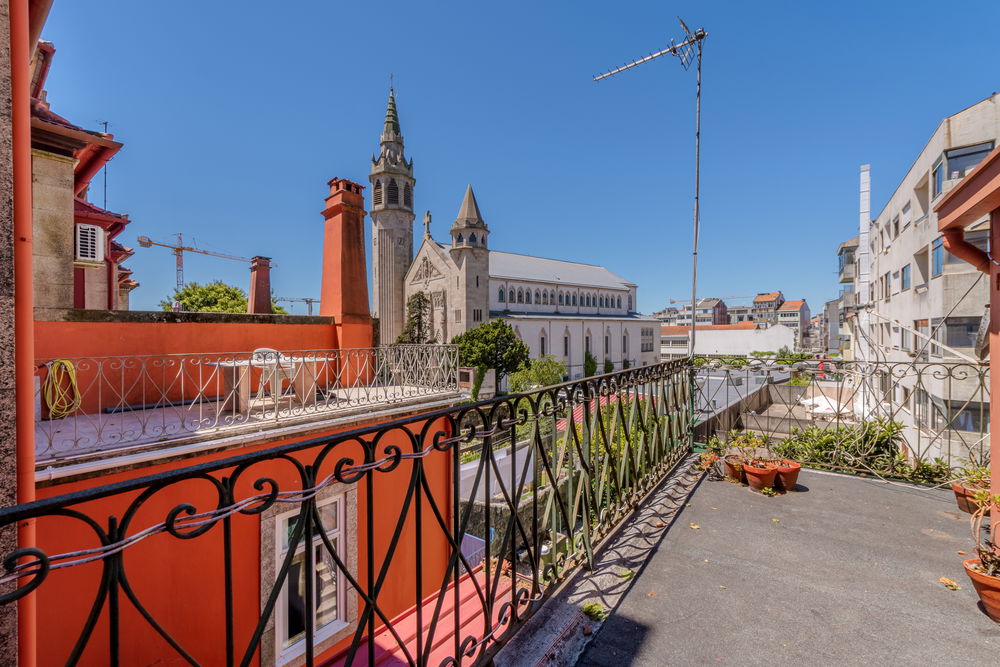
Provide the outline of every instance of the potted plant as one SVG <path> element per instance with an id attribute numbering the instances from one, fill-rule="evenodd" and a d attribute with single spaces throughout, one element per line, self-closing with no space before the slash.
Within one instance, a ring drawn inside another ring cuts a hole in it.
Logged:
<path id="1" fill-rule="evenodd" d="M 788 459 L 777 459 L 776 465 L 775 489 L 781 491 L 791 491 L 795 489 L 801 466 L 798 462 Z"/>
<path id="2" fill-rule="evenodd" d="M 978 509 L 973 499 L 973 495 L 978 491 L 990 488 L 990 468 L 979 465 L 971 464 L 963 470 L 961 475 L 950 484 L 955 495 L 957 504 L 960 510 L 972 514 Z M 989 507 L 987 506 L 985 515 L 989 515 Z"/>
<path id="3" fill-rule="evenodd" d="M 982 523 L 991 506 L 1000 503 L 1000 494 L 991 494 L 989 490 L 982 489 L 975 492 L 972 498 L 976 508 L 970 519 L 972 534 L 976 544 L 977 558 L 965 560 L 963 565 L 975 589 L 986 612 L 993 621 L 1000 622 L 1000 549 L 992 540 L 983 538 Z"/>
<path id="4" fill-rule="evenodd" d="M 767 459 L 752 459 L 743 466 L 743 471 L 746 477 L 747 482 L 752 490 L 762 492 L 764 488 L 774 488 L 778 465 L 774 461 Z"/>

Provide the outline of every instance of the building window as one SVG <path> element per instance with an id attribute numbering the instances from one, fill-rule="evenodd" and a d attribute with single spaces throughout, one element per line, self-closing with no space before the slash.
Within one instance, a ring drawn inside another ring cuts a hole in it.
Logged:
<path id="1" fill-rule="evenodd" d="M 525 303 L 527 304 L 531 304 L 532 302 L 532 296 L 530 290 L 528 290 L 525 295 Z"/>
<path id="2" fill-rule="evenodd" d="M 509 290 L 508 301 L 510 303 L 514 303 L 516 299 L 515 297 L 515 293 L 513 289 Z"/>
<path id="3" fill-rule="evenodd" d="M 985 143 L 946 151 L 945 156 L 947 163 L 947 173 L 949 179 L 958 179 L 963 178 L 984 158 L 993 150 L 993 142 Z"/>
<path id="4" fill-rule="evenodd" d="M 394 179 L 389 182 L 387 189 L 388 203 L 391 204 L 399 204 L 399 189 L 395 179 Z"/>
<path id="5" fill-rule="evenodd" d="M 564 357 L 569 358 L 569 351 L 570 341 L 569 336 L 564 336 Z"/>
<path id="6" fill-rule="evenodd" d="M 977 336 L 981 320 L 981 317 L 950 317 L 945 320 L 944 328 L 945 332 L 944 341 L 947 346 L 954 347 L 975 347 Z"/>
<path id="7" fill-rule="evenodd" d="M 505 302 L 505 290 L 501 287 L 498 292 L 498 301 L 502 303 Z"/>
<path id="8" fill-rule="evenodd" d="M 543 291 L 542 294 L 542 301 L 543 305 L 548 305 L 549 301 L 548 291 L 547 293 Z"/>
<path id="9" fill-rule="evenodd" d="M 477 238 L 475 234 L 474 233 L 470 235 L 469 239 L 469 243 L 473 245 L 477 244 Z"/>
<path id="10" fill-rule="evenodd" d="M 904 291 L 909 289 L 911 285 L 911 265 L 907 264 L 901 269 L 900 276 L 900 283 L 901 281 L 900 289 Z"/>
<path id="11" fill-rule="evenodd" d="M 572 305 L 575 306 L 577 305 L 577 296 L 578 295 L 574 294 L 572 296 Z"/>
<path id="12" fill-rule="evenodd" d="M 403 202 L 406 207 L 412 208 L 412 189 L 409 183 L 404 183 L 404 193 Z"/>
<path id="13" fill-rule="evenodd" d="M 892 221 L 893 238 L 897 238 L 899 236 L 900 226 L 900 219 L 898 215 Z"/>
<path id="14" fill-rule="evenodd" d="M 524 303 L 524 293 L 522 289 L 518 289 L 517 296 L 517 303 Z"/>
<path id="15" fill-rule="evenodd" d="M 535 290 L 535 294 L 534 299 L 535 304 L 540 304 L 542 303 L 540 293 L 538 290 Z"/>
<path id="16" fill-rule="evenodd" d="M 605 335 L 604 340 L 604 352 L 605 356 L 610 354 L 610 337 L 609 335 Z"/>
<path id="17" fill-rule="evenodd" d="M 462 321 L 461 314 L 461 310 L 459 309 L 454 310 L 455 320 L 456 323 L 460 323 Z"/>
<path id="18" fill-rule="evenodd" d="M 622 347 L 623 357 L 628 354 L 628 337 L 627 333 L 623 334 L 622 341 Z"/>
<path id="19" fill-rule="evenodd" d="M 290 550 L 294 548 L 285 583 L 281 590 L 275 611 L 276 649 L 279 664 L 304 653 L 306 626 L 311 616 L 317 644 L 345 626 L 347 621 L 346 588 L 343 576 L 319 534 L 314 537 L 311 545 L 303 544 L 302 532 L 296 545 L 291 544 L 301 518 L 299 509 L 277 516 L 275 567 L 279 572 Z M 341 495 L 317 503 L 316 509 L 327 538 L 343 561 L 347 562 L 344 526 L 346 522 L 345 497 Z M 306 607 L 305 590 L 306 584 L 305 559 L 306 547 L 314 550 L 314 601 L 311 609 Z"/>
<path id="20" fill-rule="evenodd" d="M 591 351 L 591 338 L 589 334 L 585 336 L 585 351 L 588 353 L 592 352 Z"/>
<path id="21" fill-rule="evenodd" d="M 943 160 L 939 160 L 937 164 L 934 166 L 932 174 L 932 197 L 936 197 L 941 194 L 943 188 L 944 172 L 944 165 Z"/>
<path id="22" fill-rule="evenodd" d="M 104 258 L 103 230 L 99 227 L 95 225 L 83 224 L 77 224 L 75 229 L 76 233 L 75 253 L 77 261 L 98 262 L 102 262 Z"/>
<path id="23" fill-rule="evenodd" d="M 458 234 L 457 238 L 456 239 L 456 245 L 460 245 L 464 243 L 464 238 L 462 234 Z"/>
<path id="24" fill-rule="evenodd" d="M 621 309 L 622 305 L 621 299 L 619 295 L 617 298 L 617 308 L 620 309 Z"/>
<path id="25" fill-rule="evenodd" d="M 628 307 L 628 312 L 632 312 L 633 305 L 632 304 L 632 296 L 630 295 L 629 294 L 627 303 Z"/>
<path id="26" fill-rule="evenodd" d="M 912 212 L 911 203 L 907 202 L 904 206 L 902 210 L 901 217 L 901 221 L 903 229 L 910 225 L 912 221 Z"/>
<path id="27" fill-rule="evenodd" d="M 544 356 L 546 353 L 546 340 L 544 335 L 543 334 L 540 338 L 540 354 Z"/>
<path id="28" fill-rule="evenodd" d="M 937 238 L 932 244 L 932 267 L 931 274 L 933 278 L 941 275 L 943 271 L 944 250 L 942 238 Z"/>
<path id="29" fill-rule="evenodd" d="M 382 183 L 377 179 L 373 191 L 373 206 L 381 206 L 382 204 L 383 198 Z"/>

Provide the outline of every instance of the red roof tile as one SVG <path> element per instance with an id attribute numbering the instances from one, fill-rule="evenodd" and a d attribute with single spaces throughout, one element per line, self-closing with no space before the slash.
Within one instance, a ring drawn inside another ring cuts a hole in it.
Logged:
<path id="1" fill-rule="evenodd" d="M 780 292 L 772 292 L 770 293 L 759 293 L 754 299 L 754 303 L 774 301 L 780 296 Z"/>
<path id="2" fill-rule="evenodd" d="M 785 302 L 780 306 L 778 310 L 785 311 L 797 310 L 801 310 L 806 301 L 803 300 L 793 300 Z"/>

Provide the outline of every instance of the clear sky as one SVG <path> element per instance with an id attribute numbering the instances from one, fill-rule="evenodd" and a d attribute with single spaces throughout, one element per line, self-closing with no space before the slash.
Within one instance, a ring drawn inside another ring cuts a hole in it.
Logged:
<path id="1" fill-rule="evenodd" d="M 243 256 L 267 255 L 277 264 L 271 280 L 277 296 L 319 297 L 323 199 L 328 178 L 345 177 L 365 184 L 384 115 L 389 77 L 393 73 L 407 154 L 415 160 L 417 226 L 425 208 L 434 213 L 433 234 L 444 240 L 469 182 L 473 185 L 495 249 L 603 264 L 639 286 L 639 308 L 647 313 L 689 295 L 693 172 L 694 75 L 667 57 L 598 84 L 590 76 L 663 47 L 681 33 L 675 16 L 707 31 L 703 74 L 702 215 L 699 295 L 726 297 L 781 289 L 788 298 L 807 298 L 814 312 L 837 293 L 835 247 L 857 232 L 858 166 L 872 163 L 874 212 L 879 210 L 940 120 L 1000 90 L 1000 52 L 995 45 L 1000 3 L 990 0 L 955 3 L 866 1 L 812 2 L 358 2 L 170 2 L 56 0 L 43 36 L 58 49 L 47 86 L 52 109 L 86 128 L 106 119 L 124 148 L 109 166 L 108 207 L 134 220 L 119 240 L 134 247 L 137 234 L 163 239 L 179 231 L 202 247 Z M 154 308 L 174 285 L 173 257 L 165 248 L 135 249 L 133 309 Z M 188 254 L 185 279 L 203 282 L 218 278 L 248 287 L 247 264 Z M 103 203 L 98 175 L 91 200 Z"/>

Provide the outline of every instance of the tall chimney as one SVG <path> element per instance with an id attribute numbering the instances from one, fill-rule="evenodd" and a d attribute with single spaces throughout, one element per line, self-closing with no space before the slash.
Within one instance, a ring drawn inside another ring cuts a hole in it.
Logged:
<path id="1" fill-rule="evenodd" d="M 372 335 L 367 283 L 367 271 L 364 247 L 364 209 L 363 186 L 345 179 L 333 178 L 328 183 L 330 191 L 323 214 L 325 220 L 320 315 L 334 317 L 342 333 L 340 343 L 341 347 L 367 347 L 371 345 Z"/>
<path id="2" fill-rule="evenodd" d="M 248 314 L 272 314 L 270 279 L 270 257 L 255 256 L 251 260 L 250 270 L 251 274 L 251 280 L 248 303 Z"/>

